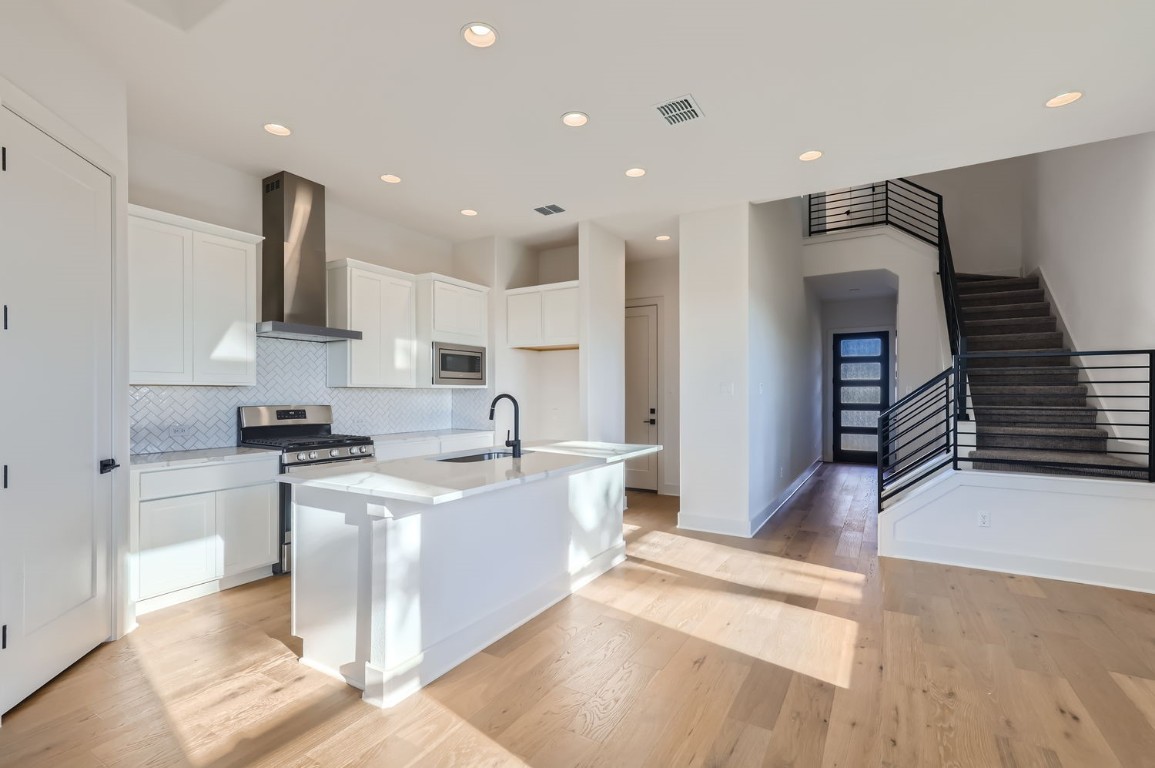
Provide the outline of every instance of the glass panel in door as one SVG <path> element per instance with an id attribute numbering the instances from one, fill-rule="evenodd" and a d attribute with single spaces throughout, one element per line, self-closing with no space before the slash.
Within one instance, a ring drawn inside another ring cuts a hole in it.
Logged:
<path id="1" fill-rule="evenodd" d="M 835 334 L 833 349 L 833 445 L 835 462 L 877 463 L 878 442 L 877 423 L 880 413 L 889 406 L 890 376 L 889 333 L 885 332 Z"/>

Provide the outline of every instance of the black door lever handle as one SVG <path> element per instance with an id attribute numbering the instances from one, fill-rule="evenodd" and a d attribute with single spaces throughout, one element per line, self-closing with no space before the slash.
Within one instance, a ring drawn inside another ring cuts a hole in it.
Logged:
<path id="1" fill-rule="evenodd" d="M 100 461 L 99 466 L 99 470 L 100 474 L 107 474 L 120 467 L 121 465 L 113 458 L 111 459 L 105 459 Z"/>

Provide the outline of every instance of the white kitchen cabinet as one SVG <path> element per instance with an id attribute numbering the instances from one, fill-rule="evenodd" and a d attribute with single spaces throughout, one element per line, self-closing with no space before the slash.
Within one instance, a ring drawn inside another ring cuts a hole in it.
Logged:
<path id="1" fill-rule="evenodd" d="M 329 385 L 336 387 L 374 387 L 411 388 L 417 385 L 416 286 L 412 277 L 403 273 L 361 262 L 346 260 L 330 263 L 328 270 L 329 323 L 335 327 L 362 331 L 362 340 L 327 344 Z"/>
<path id="2" fill-rule="evenodd" d="M 278 504 L 279 500 L 278 488 L 275 483 L 220 491 L 216 493 L 216 524 L 219 534 L 221 550 L 221 576 L 231 576 L 277 562 L 279 558 L 277 547 L 279 516 Z"/>
<path id="3" fill-rule="evenodd" d="M 195 495 L 142 502 L 139 506 L 139 599 L 146 599 L 218 579 L 218 545 L 216 539 L 216 493 L 203 493 Z"/>
<path id="4" fill-rule="evenodd" d="M 510 347 L 540 350 L 557 349 L 572 349 L 578 347 L 580 328 L 579 288 L 576 280 L 507 291 L 507 343 Z"/>
<path id="5" fill-rule="evenodd" d="M 256 245 L 260 237 L 137 206 L 130 206 L 128 237 L 129 268 L 130 380 L 132 384 L 164 384 L 250 386 L 256 383 Z"/>
<path id="6" fill-rule="evenodd" d="M 483 347 L 487 345 L 488 288 L 464 281 L 436 274 L 418 276 L 419 296 L 418 300 L 419 334 L 422 341 L 452 343 Z"/>
<path id="7" fill-rule="evenodd" d="M 154 467 L 148 463 L 131 467 L 131 561 L 135 563 L 132 597 L 137 615 L 270 575 L 271 565 L 279 560 L 279 456 L 271 452 L 267 455 L 206 463 L 202 461 L 183 467 Z"/>

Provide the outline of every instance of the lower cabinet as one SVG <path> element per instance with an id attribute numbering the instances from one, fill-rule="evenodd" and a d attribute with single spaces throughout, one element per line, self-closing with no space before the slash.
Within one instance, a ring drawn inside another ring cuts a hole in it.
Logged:
<path id="1" fill-rule="evenodd" d="M 258 484 L 227 488 L 229 472 L 206 467 L 142 473 L 134 478 L 136 504 L 134 550 L 136 570 L 135 598 L 138 614 L 193 598 L 269 574 L 268 567 L 278 561 L 279 485 L 273 479 L 278 471 L 276 463 L 267 465 L 267 480 Z M 246 469 L 255 474 L 266 474 L 263 467 L 251 465 Z M 164 495 L 165 489 L 182 495 Z"/>

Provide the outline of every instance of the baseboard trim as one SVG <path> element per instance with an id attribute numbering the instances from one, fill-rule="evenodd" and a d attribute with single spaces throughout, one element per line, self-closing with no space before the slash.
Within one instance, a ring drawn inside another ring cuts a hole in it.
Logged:
<path id="1" fill-rule="evenodd" d="M 557 577 L 448 637 L 426 648 L 418 655 L 385 670 L 367 661 L 364 665 L 364 701 L 379 707 L 390 708 L 594 580 L 625 560 L 625 543 L 620 542 L 595 557 L 577 572 Z M 340 675 L 341 679 L 349 680 L 348 675 Z"/>
<path id="2" fill-rule="evenodd" d="M 790 484 L 773 502 L 766 507 L 753 519 L 745 520 L 678 513 L 678 528 L 698 532 L 747 538 L 752 538 L 778 510 L 782 508 L 805 483 L 821 466 L 823 462 L 820 458 L 815 460 L 800 474 Z"/>
<path id="3" fill-rule="evenodd" d="M 272 572 L 271 566 L 264 566 L 209 582 L 135 602 L 135 616 L 141 616 L 165 608 L 222 591 L 271 576 Z"/>

